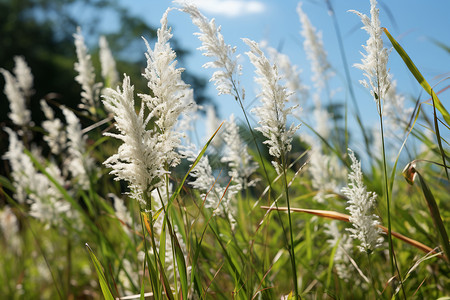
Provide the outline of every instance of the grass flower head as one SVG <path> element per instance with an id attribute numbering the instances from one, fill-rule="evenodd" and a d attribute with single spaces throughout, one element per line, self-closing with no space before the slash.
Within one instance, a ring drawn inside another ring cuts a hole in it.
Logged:
<path id="1" fill-rule="evenodd" d="M 3 75 L 5 79 L 5 83 L 4 92 L 7 97 L 9 101 L 10 113 L 9 111 L 8 116 L 16 126 L 26 126 L 30 124 L 31 120 L 31 112 L 26 106 L 26 99 L 25 95 L 17 78 L 16 78 L 8 71 L 4 69 L 0 68 L 0 71 Z"/>
<path id="2" fill-rule="evenodd" d="M 297 7 L 297 12 L 299 16 L 302 27 L 301 35 L 303 36 L 304 40 L 303 44 L 307 57 L 311 64 L 311 69 L 313 73 L 312 79 L 317 90 L 321 90 L 325 87 L 324 85 L 327 80 L 335 74 L 332 71 L 330 63 L 328 62 L 326 50 L 325 52 L 322 39 L 322 33 L 317 31 L 315 27 L 311 23 L 308 17 L 302 8 L 302 3 L 300 2 Z"/>
<path id="3" fill-rule="evenodd" d="M 171 30 L 168 26 L 167 22 L 167 18 L 170 8 L 164 14 L 161 20 L 161 26 L 157 32 L 157 40 L 153 50 L 144 38 L 147 49 L 145 55 L 147 59 L 147 66 L 143 74 L 144 78 L 148 81 L 148 86 L 152 92 L 152 95 L 144 94 L 139 94 L 149 111 L 149 117 L 157 127 L 154 132 L 157 137 L 164 155 L 161 158 L 168 167 L 173 167 L 179 164 L 180 160 L 180 156 L 175 149 L 180 145 L 183 134 L 179 132 L 175 126 L 181 115 L 188 112 L 193 102 L 184 100 L 190 95 L 189 85 L 185 84 L 181 78 L 182 68 L 176 68 L 177 63 L 175 51 L 170 47 Z"/>
<path id="4" fill-rule="evenodd" d="M 350 221 L 354 227 L 347 229 L 350 233 L 352 238 L 357 239 L 362 243 L 358 246 L 361 252 L 371 252 L 382 244 L 383 239 L 380 235 L 382 231 L 377 227 L 380 223 L 377 216 L 372 213 L 376 200 L 377 196 L 374 192 L 368 192 L 366 187 L 363 182 L 363 174 L 361 168 L 361 163 L 356 158 L 353 152 L 349 148 L 349 155 L 352 162 L 351 171 L 348 175 L 348 186 L 341 189 L 341 190 L 348 199 L 348 204 L 347 209 L 350 213 Z"/>
<path id="5" fill-rule="evenodd" d="M 163 153 L 160 145 L 157 139 L 153 134 L 153 130 L 146 129 L 150 118 L 144 118 L 144 107 L 137 114 L 135 110 L 134 88 L 130 83 L 129 77 L 125 75 L 122 86 L 122 90 L 119 86 L 116 91 L 111 89 L 104 96 L 103 102 L 107 110 L 114 114 L 115 126 L 119 132 L 118 134 L 106 133 L 106 135 L 122 140 L 123 144 L 119 147 L 118 152 L 107 159 L 104 163 L 106 166 L 112 168 L 111 174 L 115 175 L 117 180 L 123 180 L 127 181 L 131 190 L 132 197 L 144 204 L 146 204 L 151 191 L 161 184 L 159 177 L 166 173 L 163 167 L 162 161 Z"/>
<path id="6" fill-rule="evenodd" d="M 357 11 L 351 10 L 351 11 L 359 16 L 364 26 L 362 27 L 369 34 L 369 38 L 363 47 L 366 52 L 363 56 L 362 63 L 353 65 L 357 68 L 362 70 L 366 79 L 359 81 L 363 86 L 369 89 L 377 104 L 380 99 L 385 99 L 386 94 L 390 86 L 390 76 L 387 69 L 387 65 L 389 52 L 383 45 L 382 37 L 382 29 L 380 25 L 379 14 L 379 10 L 376 6 L 378 1 L 374 0 L 370 0 L 371 6 L 370 11 L 371 15 L 370 19 L 368 16 Z"/>
<path id="7" fill-rule="evenodd" d="M 81 101 L 80 108 L 85 109 L 92 113 L 98 107 L 99 101 L 100 92 L 102 84 L 95 82 L 95 73 L 91 57 L 85 44 L 83 35 L 79 26 L 76 33 L 73 36 L 75 40 L 76 53 L 78 60 L 74 66 L 75 70 L 78 74 L 74 79 L 81 85 L 82 89 L 81 95 L 82 97 Z"/>
<path id="8" fill-rule="evenodd" d="M 300 126 L 292 124 L 286 129 L 287 117 L 296 106 L 286 108 L 285 104 L 288 100 L 289 95 L 285 87 L 280 84 L 280 78 L 276 64 L 272 66 L 262 51 L 257 43 L 248 39 L 243 39 L 245 43 L 249 46 L 251 50 L 245 53 L 249 56 L 251 62 L 256 69 L 256 74 L 255 81 L 261 86 L 261 92 L 259 95 L 262 105 L 251 110 L 259 117 L 259 126 L 255 129 L 262 133 L 267 139 L 264 143 L 268 145 L 270 154 L 277 158 L 285 159 L 285 155 L 291 150 L 291 143 L 294 135 Z M 278 163 L 274 162 L 273 163 L 279 173 L 280 171 Z"/>
<path id="9" fill-rule="evenodd" d="M 116 68 L 116 63 L 108 44 L 107 39 L 102 35 L 99 40 L 99 44 L 100 48 L 99 53 L 102 72 L 102 75 L 105 81 L 107 86 L 111 87 L 115 87 L 119 81 L 119 75 Z"/>
<path id="10" fill-rule="evenodd" d="M 221 33 L 221 28 L 216 26 L 214 18 L 210 21 L 203 15 L 202 15 L 196 6 L 191 4 L 184 4 L 182 10 L 190 15 L 193 23 L 195 25 L 199 28 L 200 32 L 196 34 L 203 45 L 197 49 L 204 51 L 203 55 L 209 57 L 215 58 L 216 59 L 203 65 L 204 68 L 209 68 L 220 69 L 213 73 L 211 81 L 214 81 L 219 95 L 224 94 L 228 94 L 237 97 L 237 76 L 240 71 L 241 66 L 237 64 L 237 57 L 235 56 L 236 48 L 226 44 Z"/>

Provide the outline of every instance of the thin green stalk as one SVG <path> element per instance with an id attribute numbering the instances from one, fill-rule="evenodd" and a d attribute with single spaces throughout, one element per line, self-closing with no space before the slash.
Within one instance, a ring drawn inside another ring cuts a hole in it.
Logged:
<path id="1" fill-rule="evenodd" d="M 383 165 L 384 179 L 385 187 L 384 185 L 385 192 L 387 209 L 388 221 L 388 234 L 389 248 L 389 252 L 390 262 L 393 275 L 395 271 L 393 260 L 393 254 L 392 256 L 393 249 L 392 244 L 391 227 L 390 208 L 389 189 L 387 179 L 387 167 L 385 149 L 384 131 L 382 113 L 381 105 L 381 101 L 382 100 L 378 99 L 378 105 L 380 122 L 380 126 L 382 145 L 382 157 Z"/>
<path id="2" fill-rule="evenodd" d="M 71 281 L 72 263 L 72 254 L 71 256 L 72 251 L 71 242 L 71 237 L 67 238 L 67 295 L 71 296 Z"/>
<path id="3" fill-rule="evenodd" d="M 388 235 L 389 249 L 389 253 L 391 268 L 393 274 L 397 273 L 400 282 L 404 297 L 406 300 L 406 294 L 404 290 L 403 282 L 401 276 L 395 257 L 393 245 L 392 241 L 391 226 L 390 204 L 389 189 L 387 169 L 386 155 L 385 150 L 385 146 L 384 131 L 382 113 L 381 103 L 381 99 L 377 99 L 377 102 L 379 111 L 378 111 L 380 119 L 380 125 L 382 144 L 382 157 L 383 163 L 384 181 L 385 185 L 384 186 L 385 190 L 387 210 L 388 220 Z"/>
<path id="4" fill-rule="evenodd" d="M 58 295 L 60 299 L 65 299 L 67 295 L 63 296 L 62 292 L 58 286 L 57 282 L 58 282 L 53 271 L 52 270 L 49 262 L 42 246 L 37 236 L 27 218 L 24 218 L 24 219 L 32 234 L 35 240 L 37 247 L 41 253 L 41 254 L 50 273 L 52 278 L 52 280 L 57 291 Z"/>
<path id="5" fill-rule="evenodd" d="M 157 189 L 159 196 L 161 200 L 161 205 L 164 212 L 164 217 L 168 224 L 171 237 L 170 239 L 171 243 L 172 253 L 172 259 L 174 274 L 174 290 L 176 291 L 175 295 L 176 299 L 178 299 L 178 295 L 177 291 L 179 290 L 178 288 L 177 275 L 175 270 L 177 270 L 176 262 L 177 260 L 175 250 L 176 252 L 175 246 L 176 248 L 174 240 L 175 230 L 172 231 L 172 226 L 170 225 L 170 221 L 168 215 L 168 211 L 166 211 L 164 204 L 162 200 L 163 199 L 161 194 L 160 193 L 159 189 Z M 169 174 L 165 174 L 165 187 L 166 191 L 167 203 L 168 203 L 170 199 L 169 190 Z M 168 171 L 168 167 L 166 164 L 165 170 Z M 165 226 L 165 222 L 163 222 L 163 226 Z"/>
<path id="6" fill-rule="evenodd" d="M 155 245 L 156 245 L 154 237 L 153 222 L 151 213 L 147 213 L 149 214 L 148 218 L 150 227 L 151 246 L 154 254 L 153 256 L 154 258 L 154 262 L 156 269 L 153 269 L 156 273 L 159 268 L 159 256 Z M 145 253 L 146 257 L 148 256 L 147 241 L 145 237 L 145 232 L 144 223 L 142 219 L 142 213 L 146 213 L 141 208 L 141 223 L 143 234 L 143 240 Z M 152 288 L 154 295 L 159 295 L 161 294 L 160 285 L 154 286 L 152 280 L 149 281 L 152 283 Z M 147 193 L 144 193 L 144 199 L 146 203 L 150 203 L 150 212 L 151 210 L 151 198 L 147 197 Z M 149 266 L 149 274 L 151 277 L 150 267 L 150 263 Z M 145 273 L 145 268 L 144 270 L 144 275 Z"/>
<path id="7" fill-rule="evenodd" d="M 294 288 L 295 294 L 296 299 L 301 299 L 301 297 L 298 291 L 298 287 L 297 272 L 295 258 L 295 248 L 294 244 L 293 231 L 291 217 L 290 204 L 288 187 L 286 171 L 286 159 L 284 151 L 282 151 L 282 159 L 283 177 L 283 181 L 286 197 L 286 199 L 288 210 L 289 229 L 290 235 L 290 245 L 289 249 L 290 251 L 291 261 L 293 273 Z"/>
<path id="8" fill-rule="evenodd" d="M 372 262 L 371 263 L 370 253 L 368 252 L 366 252 L 368 258 L 369 268 L 369 275 L 370 283 L 369 283 L 372 287 L 374 294 L 374 299 L 376 299 L 378 298 L 378 294 L 376 289 L 375 284 L 373 273 Z"/>
<path id="9" fill-rule="evenodd" d="M 232 81 L 233 88 L 236 93 L 235 99 L 239 104 L 241 108 L 245 118 L 247 125 L 252 136 L 254 142 L 263 167 L 264 173 L 268 182 L 269 186 L 269 195 L 273 190 L 271 181 L 266 168 L 265 165 L 264 160 L 256 140 L 256 136 L 251 126 L 249 121 L 238 90 L 236 85 L 233 79 L 231 77 L 231 83 Z M 277 208 L 277 213 L 280 220 L 280 223 L 282 227 L 283 233 L 284 239 L 285 237 L 285 242 L 289 249 L 289 243 L 286 236 L 286 230 L 282 221 L 281 214 L 279 210 Z M 264 248 L 264 253 L 266 253 L 266 249 L 267 245 Z M 275 202 L 276 207 L 278 208 L 278 204 L 279 203 Z M 295 274 L 295 267 L 293 271 Z M 263 270 L 264 268 L 265 267 L 263 263 Z M 266 238 L 269 235 L 267 234 Z M 264 258 L 265 254 L 263 254 Z M 296 284 L 295 282 L 295 286 L 296 288 Z M 276 199 L 276 197 L 273 198 Z M 267 204 L 270 205 L 270 203 Z"/>

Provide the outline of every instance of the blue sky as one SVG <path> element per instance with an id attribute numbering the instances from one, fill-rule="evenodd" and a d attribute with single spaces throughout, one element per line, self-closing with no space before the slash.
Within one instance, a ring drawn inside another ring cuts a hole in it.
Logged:
<path id="1" fill-rule="evenodd" d="M 296 10 L 298 2 L 289 0 L 279 1 L 257 0 L 253 1 L 235 0 L 198 0 L 197 3 L 201 11 L 209 18 L 215 18 L 217 24 L 222 26 L 222 33 L 227 44 L 237 47 L 237 52 L 243 54 L 242 61 L 244 68 L 242 82 L 250 96 L 256 87 L 253 81 L 253 69 L 244 53 L 249 50 L 240 38 L 246 37 L 258 41 L 267 40 L 272 47 L 281 49 L 282 53 L 289 55 L 292 63 L 297 65 L 302 71 L 301 77 L 306 84 L 311 85 L 310 76 L 310 66 L 302 46 L 303 40 L 300 34 L 301 27 Z M 379 0 L 381 22 L 404 47 L 426 79 L 433 85 L 446 76 L 450 75 L 450 55 L 430 41 L 434 39 L 450 46 L 450 1 L 444 0 L 425 1 L 417 0 Z M 344 100 L 347 96 L 345 86 L 343 66 L 332 21 L 330 17 L 324 0 L 303 1 L 303 9 L 309 17 L 313 25 L 322 32 L 324 45 L 336 74 L 333 80 L 333 88 L 337 90 L 336 99 Z M 360 62 L 362 47 L 368 37 L 365 31 L 360 29 L 361 23 L 359 17 L 347 11 L 353 9 L 369 15 L 370 0 L 331 0 L 340 26 L 349 65 Z M 173 28 L 174 36 L 183 48 L 190 49 L 192 54 L 185 60 L 185 65 L 190 71 L 206 78 L 210 77 L 213 71 L 200 68 L 207 60 L 196 48 L 200 46 L 200 41 L 192 34 L 197 31 L 187 15 L 174 10 L 169 16 L 169 23 Z M 151 0 L 121 0 L 122 4 L 128 6 L 132 13 L 141 17 L 156 28 L 164 11 L 170 6 L 174 6 L 171 1 Z M 407 96 L 416 98 L 421 92 L 421 88 L 410 74 L 397 54 L 394 50 L 390 55 L 389 68 L 398 83 L 398 90 Z M 375 104 L 368 93 L 358 82 L 363 76 L 360 70 L 351 67 L 352 80 L 365 124 L 369 124 L 377 121 Z M 227 118 L 231 112 L 241 116 L 238 106 L 230 96 L 218 96 L 211 82 L 208 93 L 218 105 L 220 117 Z M 449 84 L 447 80 L 437 86 L 438 90 Z M 136 51 L 143 51 L 144 47 Z M 425 99 L 424 92 L 421 99 Z M 391 46 L 387 40 L 386 45 Z"/>

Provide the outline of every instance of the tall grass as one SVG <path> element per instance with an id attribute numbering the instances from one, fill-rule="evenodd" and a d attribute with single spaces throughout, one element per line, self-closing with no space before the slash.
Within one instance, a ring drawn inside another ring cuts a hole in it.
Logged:
<path id="1" fill-rule="evenodd" d="M 234 116 L 211 129 L 204 144 L 196 145 L 191 139 L 197 132 L 193 126 L 202 109 L 194 103 L 192 89 L 182 81 L 183 69 L 177 66 L 176 53 L 171 46 L 172 33 L 168 23 L 175 9 L 169 9 L 163 14 L 155 43 L 145 41 L 147 64 L 141 78 L 118 77 L 113 57 L 104 38 L 100 40 L 102 70 L 95 70 L 80 28 L 74 36 L 77 61 L 74 65 L 81 88 L 80 105 L 76 110 L 45 99 L 40 104 L 47 120 L 41 124 L 31 124 L 34 113 L 28 110 L 28 102 L 33 101 L 32 72 L 23 58 L 16 58 L 16 67 L 12 72 L 2 69 L 10 110 L 8 125 L 9 148 L 2 156 L 10 171 L 1 177 L 0 254 L 0 295 L 10 299 L 117 299 L 297 299 L 338 298 L 343 299 L 436 298 L 448 296 L 450 247 L 448 239 L 449 206 L 448 149 L 449 116 L 445 103 L 446 89 L 435 92 L 394 37 L 377 22 L 376 1 L 371 0 L 371 18 L 359 13 L 367 31 L 378 39 L 385 34 L 400 57 L 429 96 L 419 95 L 414 110 L 408 110 L 392 79 L 377 65 L 375 73 L 363 62 L 359 66 L 374 85 L 367 100 L 379 113 L 379 129 L 374 132 L 364 124 L 359 108 L 346 103 L 344 116 L 325 108 L 340 104 L 326 88 L 331 74 L 320 37 L 302 9 L 298 8 L 314 73 L 315 86 L 305 87 L 297 69 L 286 56 L 245 38 L 246 54 L 254 67 L 259 90 L 253 110 L 246 110 L 244 89 L 240 85 L 239 50 L 227 44 L 214 20 L 207 19 L 194 6 L 186 5 L 178 9 L 188 14 L 199 30 L 200 49 L 210 60 L 205 67 L 214 69 L 212 78 L 221 97 L 242 112 L 244 122 L 238 125 Z M 362 133 L 361 143 L 348 131 L 351 111 Z M 346 65 L 344 88 L 354 97 L 351 79 Z M 136 92 L 132 83 L 138 80 L 148 81 L 148 89 Z M 397 166 L 402 163 L 406 149 L 411 160 L 402 173 Z M 346 148 L 367 149 L 371 154 L 354 153 Z M 341 40 L 338 21 L 334 19 L 338 39 Z M 386 53 L 386 65 L 388 51 L 381 45 L 377 53 Z M 365 49 L 370 57 L 371 37 Z M 345 49 L 341 46 L 343 62 L 347 61 Z M 301 114 L 296 109 L 298 103 L 305 109 Z M 319 102 L 325 94 L 330 103 Z"/>

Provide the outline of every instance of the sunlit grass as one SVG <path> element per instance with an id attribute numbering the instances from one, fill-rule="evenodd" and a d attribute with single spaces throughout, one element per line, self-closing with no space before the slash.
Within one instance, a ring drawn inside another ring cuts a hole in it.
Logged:
<path id="1" fill-rule="evenodd" d="M 378 138 L 363 124 L 364 116 L 346 102 L 344 116 L 328 120 L 330 136 L 326 137 L 310 123 L 308 116 L 292 113 L 294 122 L 305 120 L 288 144 L 284 135 L 290 124 L 280 124 L 268 131 L 257 130 L 243 104 L 244 98 L 236 70 L 227 69 L 234 60 L 224 59 L 218 63 L 221 91 L 241 111 L 246 123 L 240 124 L 240 134 L 247 139 L 248 152 L 259 168 L 245 179 L 255 183 L 241 190 L 230 172 L 233 167 L 221 160 L 228 148 L 212 141 L 221 141 L 227 126 L 223 123 L 212 131 L 205 144 L 189 149 L 191 141 L 186 137 L 171 151 L 154 159 L 167 162 L 146 187 L 137 186 L 137 175 L 122 165 L 130 166 L 136 155 L 153 151 L 138 143 L 125 145 L 128 141 L 119 134 L 117 112 L 108 111 L 99 95 L 86 95 L 92 88 L 111 87 L 107 74 L 103 83 L 82 81 L 84 106 L 75 113 L 89 126 L 80 131 L 80 145 L 65 145 L 61 154 L 52 153 L 51 147 L 38 139 L 38 133 L 51 134 L 39 124 L 32 126 L 16 123 L 11 126 L 10 142 L 16 131 L 20 153 L 10 148 L 4 158 L 9 164 L 9 174 L 0 177 L 0 190 L 4 201 L 0 215 L 0 267 L 0 295 L 8 299 L 116 299 L 273 299 L 288 298 L 323 299 L 409 298 L 433 299 L 448 296 L 450 247 L 448 235 L 450 188 L 448 172 L 449 143 L 445 140 L 450 130 L 450 121 L 445 99 L 446 93 L 436 94 L 399 43 L 384 29 L 395 50 L 391 55 L 399 55 L 431 99 L 420 100 L 408 120 L 397 120 L 401 133 L 383 123 L 382 105 L 391 99 L 375 99 L 380 118 Z M 376 215 L 380 222 L 374 226 L 383 232 L 384 243 L 362 253 L 348 229 L 353 228 L 343 187 L 347 186 L 347 174 L 354 170 L 347 150 L 348 146 L 370 151 L 356 156 L 364 158 L 362 179 L 367 190 L 376 194 L 375 209 L 363 213 Z M 154 77 L 149 66 L 146 75 L 156 89 L 161 87 L 161 96 L 152 91 L 140 98 L 138 111 L 132 105 L 128 115 L 140 120 L 142 139 L 155 139 L 155 150 L 161 136 L 171 131 L 159 123 L 164 105 L 149 108 L 145 101 L 169 95 L 159 73 Z M 281 72 L 271 61 L 268 68 L 257 67 L 258 75 L 273 72 L 275 85 L 260 87 L 266 98 L 281 96 L 288 99 Z M 174 57 L 162 62 L 154 58 L 163 50 L 171 53 L 166 43 L 170 35 L 162 20 L 158 50 L 149 50 L 147 59 L 163 71 L 171 70 Z M 115 164 L 123 167 L 122 181 L 102 164 L 119 150 L 127 151 Z M 192 183 L 209 169 L 208 190 L 194 188 Z M 113 90 L 102 90 L 104 97 L 135 96 L 125 94 L 125 81 L 114 96 Z M 218 42 L 223 41 L 218 29 L 194 13 L 194 17 L 209 25 Z M 354 111 L 359 129 L 348 129 L 349 111 Z M 275 120 L 281 120 L 285 108 L 274 100 Z M 413 159 L 402 172 L 401 158 L 406 150 Z M 280 156 L 268 154 L 268 149 L 278 142 Z M 181 161 L 176 167 L 166 160 L 179 154 Z M 78 158 L 69 147 L 86 147 Z M 225 51 L 209 55 L 235 55 L 224 43 Z M 177 90 L 173 99 L 180 100 L 188 94 Z M 362 146 L 351 137 L 362 131 Z M 144 159 L 139 161 L 142 172 L 149 171 Z M 346 82 L 343 88 L 352 90 L 352 82 Z M 89 108 L 87 99 L 95 104 L 95 110 Z M 262 52 L 256 59 L 266 62 Z M 46 214 L 53 216 L 50 220 L 39 217 Z M 135 133 L 138 128 L 130 126 L 129 132 Z M 261 126 L 273 116 L 260 120 Z M 86 53 L 83 63 L 90 64 Z M 387 142 L 394 135 L 396 142 Z M 76 157 L 78 165 L 70 164 Z"/>

